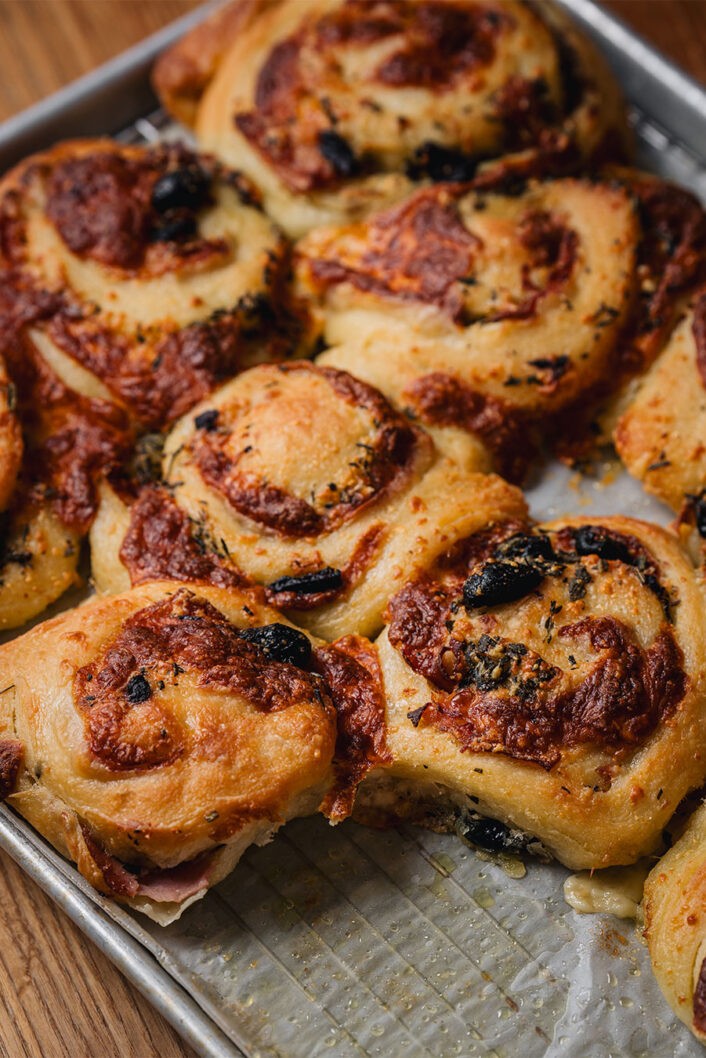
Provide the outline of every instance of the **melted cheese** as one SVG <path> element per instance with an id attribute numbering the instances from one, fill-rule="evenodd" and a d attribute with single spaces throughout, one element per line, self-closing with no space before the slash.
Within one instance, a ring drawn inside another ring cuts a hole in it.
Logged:
<path id="1" fill-rule="evenodd" d="M 564 899 L 577 912 L 583 914 L 602 913 L 611 914 L 619 918 L 637 918 L 638 907 L 642 899 L 644 883 L 651 866 L 649 861 L 643 860 L 632 866 L 613 868 L 591 872 L 585 871 L 569 876 L 564 882 Z"/>

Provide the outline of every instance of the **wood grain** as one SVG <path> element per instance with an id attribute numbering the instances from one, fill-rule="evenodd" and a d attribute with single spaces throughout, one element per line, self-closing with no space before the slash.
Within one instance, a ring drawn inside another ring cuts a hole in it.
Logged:
<path id="1" fill-rule="evenodd" d="M 25 877 L 8 857 L 0 852 L 0 1008 L 0 1058 L 186 1058 L 194 1056 L 156 1012 L 31 881 Z M 11 115 L 195 7 L 198 0 L 0 0 L 0 119 Z M 606 5 L 706 85 L 706 0 L 607 0 Z"/>
<path id="2" fill-rule="evenodd" d="M 619 17 L 695 78 L 706 85 L 706 0 L 605 0 L 602 5 Z"/>

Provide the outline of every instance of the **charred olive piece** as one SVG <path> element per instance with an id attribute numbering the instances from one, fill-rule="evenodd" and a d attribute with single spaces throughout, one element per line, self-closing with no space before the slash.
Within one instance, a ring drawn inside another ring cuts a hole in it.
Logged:
<path id="1" fill-rule="evenodd" d="M 467 610 L 515 601 L 522 598 L 539 586 L 544 577 L 541 570 L 526 565 L 500 561 L 487 564 L 479 573 L 475 573 L 468 577 L 463 587 L 463 602 Z"/>
<path id="2" fill-rule="evenodd" d="M 209 409 L 202 412 L 194 418 L 194 424 L 196 428 L 208 432 L 212 432 L 217 428 L 219 415 L 218 409 Z"/>
<path id="3" fill-rule="evenodd" d="M 275 593 L 293 592 L 299 594 L 314 594 L 340 589 L 343 584 L 343 576 L 341 571 L 332 567 L 325 567 L 315 572 L 298 576 L 285 576 L 275 581 L 269 586 L 271 591 Z"/>
<path id="4" fill-rule="evenodd" d="M 164 242 L 183 241 L 193 238 L 197 232 L 196 218 L 191 213 L 181 213 L 172 217 L 165 217 L 162 223 L 151 230 L 150 239 L 154 242 Z"/>
<path id="5" fill-rule="evenodd" d="M 339 134 L 333 130 L 329 129 L 319 133 L 318 144 L 321 155 L 332 167 L 337 175 L 344 177 L 350 177 L 356 174 L 359 167 L 357 158 L 350 144 Z"/>
<path id="6" fill-rule="evenodd" d="M 132 704 L 139 704 L 150 699 L 152 695 L 152 690 L 148 681 L 144 675 L 140 674 L 136 674 L 129 679 L 126 685 L 124 693 L 125 698 Z"/>
<path id="7" fill-rule="evenodd" d="M 496 550 L 496 556 L 503 559 L 522 560 L 528 562 L 541 559 L 552 561 L 555 557 L 551 542 L 548 537 L 542 535 L 516 534 L 501 543 Z"/>
<path id="8" fill-rule="evenodd" d="M 281 623 L 274 623 L 269 625 L 242 630 L 239 634 L 241 638 L 258 646 L 270 660 L 292 664 L 300 668 L 304 668 L 309 664 L 311 656 L 311 643 L 305 634 L 296 629 Z"/>
<path id="9" fill-rule="evenodd" d="M 616 560 L 632 566 L 635 560 L 625 543 L 609 535 L 599 527 L 593 526 L 584 526 L 576 531 L 574 539 L 576 553 L 581 556 L 595 555 L 607 561 Z"/>
<path id="10" fill-rule="evenodd" d="M 490 818 L 465 816 L 463 820 L 463 836 L 465 840 L 483 849 L 494 852 L 517 853 L 525 850 L 527 846 L 527 837 L 520 831 L 512 829 L 499 821 Z"/>
<path id="11" fill-rule="evenodd" d="M 151 197 L 151 204 L 157 212 L 164 213 L 177 209 L 185 208 L 193 211 L 198 209 L 205 204 L 210 187 L 210 180 L 201 168 L 195 166 L 190 166 L 170 170 L 155 182 Z"/>
<path id="12" fill-rule="evenodd" d="M 448 148 L 432 142 L 428 142 L 417 149 L 407 165 L 407 175 L 414 180 L 428 178 L 434 182 L 464 182 L 472 179 L 475 175 L 480 159 L 451 148 Z"/>

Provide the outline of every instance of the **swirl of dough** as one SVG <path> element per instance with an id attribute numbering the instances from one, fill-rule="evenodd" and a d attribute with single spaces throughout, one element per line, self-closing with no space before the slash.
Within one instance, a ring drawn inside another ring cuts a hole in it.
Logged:
<path id="1" fill-rule="evenodd" d="M 378 391 L 345 373 L 302 361 L 284 365 L 261 365 L 239 376 L 178 422 L 165 441 L 163 464 L 167 490 L 146 493 L 121 516 L 119 497 L 108 494 L 92 535 L 99 591 L 125 586 L 125 570 L 134 582 L 175 573 L 195 582 L 243 574 L 266 588 L 268 600 L 328 640 L 347 633 L 370 634 L 382 626 L 382 610 L 395 585 L 403 583 L 412 568 L 445 548 L 476 524 L 477 508 L 487 511 L 494 504 L 521 517 L 526 507 L 520 493 L 491 476 L 463 471 L 438 453 L 429 437 L 392 408 Z"/>
<path id="2" fill-rule="evenodd" d="M 496 525 L 470 536 L 405 585 L 388 603 L 388 627 L 376 642 L 387 699 L 386 737 L 393 764 L 373 771 L 359 793 L 359 813 L 365 818 L 382 806 L 460 832 L 484 845 L 483 832 L 497 831 L 495 847 L 529 847 L 538 842 L 569 867 L 590 868 L 630 863 L 658 846 L 662 829 L 686 792 L 704 782 L 703 715 L 706 690 L 706 655 L 701 634 L 703 595 L 694 570 L 671 533 L 645 523 L 618 517 L 587 523 L 576 518 L 533 528 L 520 522 Z"/>
<path id="3" fill-rule="evenodd" d="M 672 847 L 657 863 L 646 880 L 643 906 L 646 938 L 654 974 L 671 1008 L 702 1043 L 706 1042 L 706 809 L 703 805 L 693 813 L 683 833 Z"/>
<path id="4" fill-rule="evenodd" d="M 609 394 L 652 361 L 670 334 L 684 299 L 699 281 L 706 255 L 706 215 L 694 197 L 656 178 L 625 170 L 605 182 L 569 179 L 530 183 L 521 194 L 486 193 L 466 184 L 427 188 L 360 224 L 315 230 L 298 244 L 297 261 L 298 287 L 309 296 L 329 349 L 320 362 L 353 371 L 379 388 L 399 406 L 413 410 L 446 451 L 458 430 L 474 434 L 498 471 L 517 481 L 531 452 L 526 441 L 534 433 L 554 435 L 562 443 L 588 432 L 583 427 Z"/>
<path id="5" fill-rule="evenodd" d="M 195 114 L 196 135 L 203 147 L 242 169 L 262 187 L 267 210 L 287 232 L 297 236 L 317 224 L 350 219 L 400 195 L 408 176 L 414 179 L 465 180 L 480 167 L 488 183 L 544 172 L 569 172 L 588 159 L 625 154 L 628 136 L 621 96 L 603 60 L 556 8 L 506 0 L 288 0 L 257 6 L 241 2 L 214 18 L 230 42 L 203 26 L 160 60 L 154 80 L 166 107 L 188 120 Z"/>
<path id="6" fill-rule="evenodd" d="M 298 245 L 297 268 L 300 285 L 315 301 L 330 348 L 319 362 L 353 371 L 380 389 L 399 406 L 411 409 L 438 440 L 461 431 L 475 436 L 498 471 L 519 480 L 531 454 L 532 421 L 549 430 L 550 416 L 587 398 L 614 368 L 616 343 L 630 318 L 637 293 L 636 261 L 640 232 L 631 195 L 625 188 L 568 179 L 530 185 L 519 197 L 474 191 L 466 185 L 427 188 L 360 225 L 315 231 Z M 600 210 L 611 220 L 609 225 L 595 223 Z"/>
<path id="7" fill-rule="evenodd" d="M 646 490 L 662 499 L 678 512 L 691 502 L 699 501 L 706 487 L 706 293 L 702 293 L 673 333 L 661 354 L 640 382 L 632 400 L 619 422 L 615 432 L 615 445 L 620 456 L 630 473 L 642 482 Z M 698 522 L 706 537 L 706 515 Z"/>
<path id="8" fill-rule="evenodd" d="M 0 766 L 1 786 L 10 803 L 77 865 L 94 886 L 167 922 L 231 870 L 248 844 L 265 841 L 288 818 L 315 811 L 329 784 L 335 740 L 335 715 L 324 679 L 311 671 L 311 641 L 247 593 L 206 587 L 196 592 L 164 582 L 86 604 L 36 628 L 1 648 L 3 672 L 12 685 L 3 693 L 0 765 L 6 753 L 15 771 Z"/>
<path id="9" fill-rule="evenodd" d="M 108 398 L 122 406 L 141 428 L 158 429 L 182 414 L 218 384 L 250 364 L 286 354 L 282 331 L 286 322 L 293 336 L 297 328 L 295 314 L 283 306 L 277 315 L 272 304 L 282 302 L 282 285 L 287 265 L 285 241 L 259 208 L 257 194 L 246 178 L 179 145 L 135 147 L 100 140 L 68 142 L 26 160 L 0 182 L 0 256 L 7 315 L 15 318 L 15 328 L 73 388 L 89 397 Z M 253 334 L 266 318 L 273 324 L 266 341 L 253 342 Z"/>

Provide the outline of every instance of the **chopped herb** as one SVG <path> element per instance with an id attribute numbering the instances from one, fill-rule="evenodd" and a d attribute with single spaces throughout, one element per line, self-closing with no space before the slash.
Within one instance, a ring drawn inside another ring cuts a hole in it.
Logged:
<path id="1" fill-rule="evenodd" d="M 584 598 L 588 586 L 592 580 L 591 575 L 586 567 L 582 565 L 577 565 L 568 584 L 569 600 L 574 602 Z"/>

